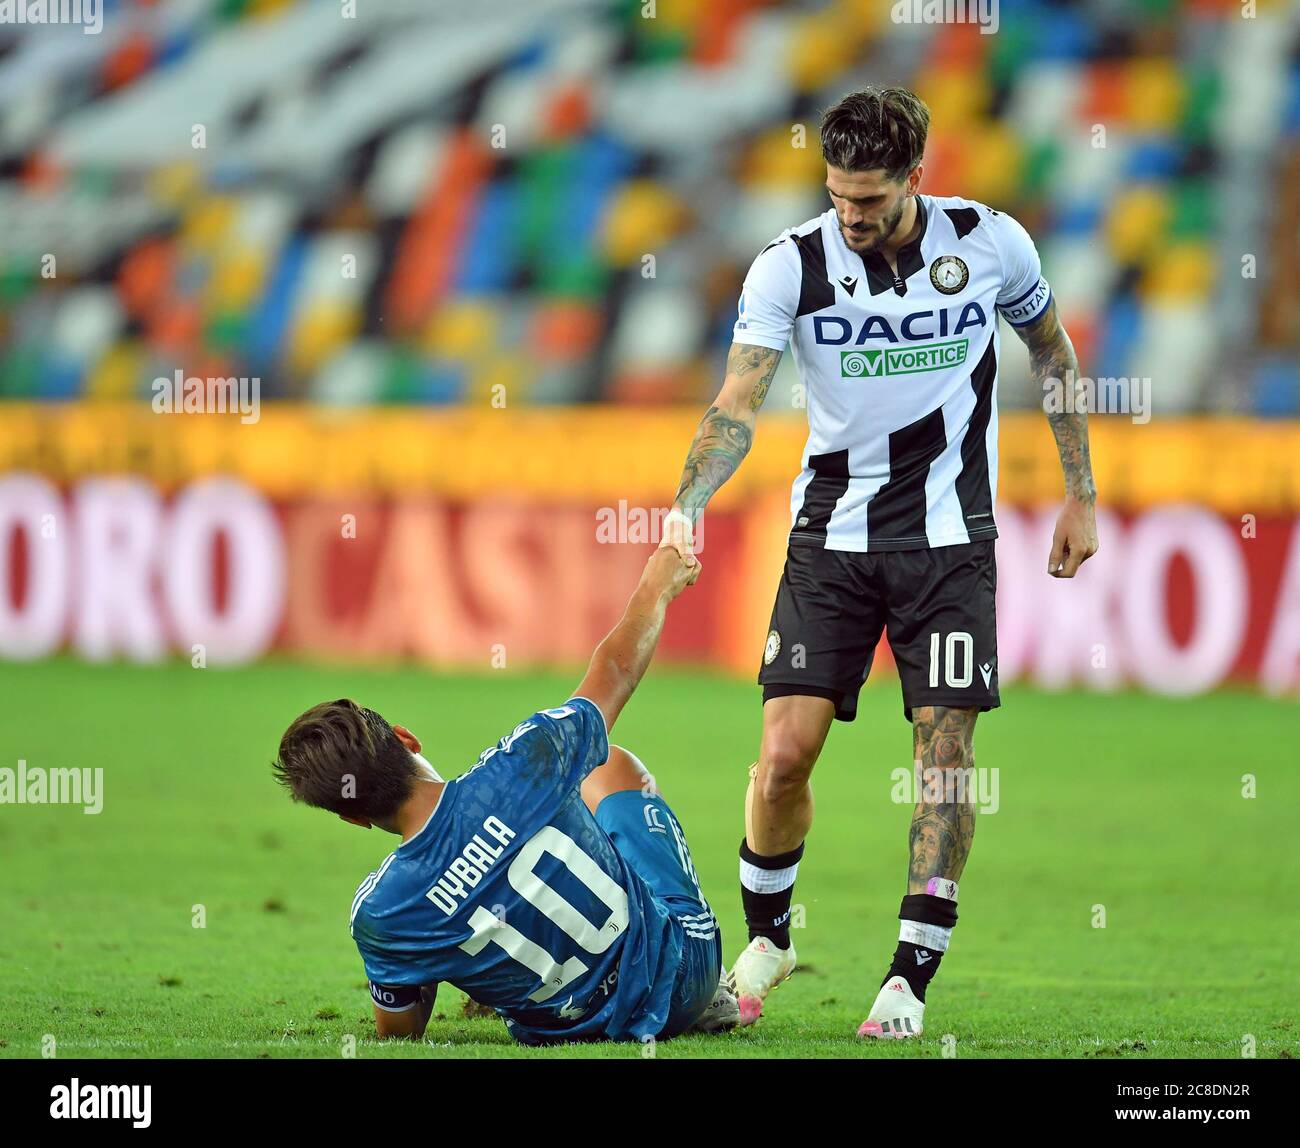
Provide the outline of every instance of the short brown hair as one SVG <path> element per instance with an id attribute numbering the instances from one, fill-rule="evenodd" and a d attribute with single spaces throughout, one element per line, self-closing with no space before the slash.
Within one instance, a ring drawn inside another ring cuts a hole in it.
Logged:
<path id="1" fill-rule="evenodd" d="M 334 812 L 375 821 L 389 820 L 412 793 L 418 772 L 414 757 L 398 739 L 391 725 L 379 714 L 346 698 L 313 706 L 292 723 L 281 739 L 278 759 L 271 764 L 276 778 L 298 801 Z"/>
<path id="2" fill-rule="evenodd" d="M 821 125 L 821 144 L 824 158 L 829 165 L 845 171 L 866 171 L 883 168 L 891 181 L 903 178 L 921 162 L 928 132 L 929 109 L 915 94 L 907 89 L 868 87 L 844 97 L 824 113 Z"/>

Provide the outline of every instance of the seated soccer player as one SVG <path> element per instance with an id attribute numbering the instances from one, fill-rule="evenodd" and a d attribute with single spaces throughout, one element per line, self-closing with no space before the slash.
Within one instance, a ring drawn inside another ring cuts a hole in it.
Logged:
<path id="1" fill-rule="evenodd" d="M 652 658 L 670 601 L 699 576 L 673 550 L 661 549 L 651 558 L 620 622 L 597 647 L 584 680 L 566 704 L 529 715 L 463 775 L 445 782 L 423 756 L 415 734 L 348 699 L 322 703 L 295 719 L 281 741 L 275 773 L 295 799 L 336 813 L 345 821 L 398 834 L 402 843 L 360 886 L 351 905 L 351 930 L 369 978 L 379 1036 L 422 1037 L 439 982 L 448 982 L 500 1013 L 514 1039 L 527 1044 L 596 1039 L 641 1040 L 730 1027 L 740 1016 L 734 999 L 721 984 L 721 936 L 697 878 L 680 824 L 635 755 L 608 743 L 608 734 Z"/>

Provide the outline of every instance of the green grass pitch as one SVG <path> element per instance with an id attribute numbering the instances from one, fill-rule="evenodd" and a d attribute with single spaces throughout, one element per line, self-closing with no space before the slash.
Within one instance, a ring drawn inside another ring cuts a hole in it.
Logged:
<path id="1" fill-rule="evenodd" d="M 866 689 L 857 723 L 835 727 L 813 780 L 818 812 L 795 895 L 805 922 L 794 934 L 803 967 L 771 997 L 763 1021 L 744 1032 L 660 1043 L 657 1057 L 943 1057 L 981 1057 L 1239 1057 L 1249 1037 L 1259 1058 L 1300 1056 L 1296 819 L 1300 806 L 1296 704 L 1231 691 L 1187 700 L 1007 689 L 1002 710 L 981 718 L 976 765 L 999 770 L 999 810 L 982 815 L 962 888 L 955 941 L 931 990 L 923 1040 L 869 1045 L 853 1037 L 894 950 L 911 806 L 891 802 L 891 770 L 910 767 L 910 738 L 893 682 Z M 375 1042 L 363 972 L 346 928 L 353 890 L 398 842 L 291 803 L 272 782 L 267 765 L 287 721 L 315 701 L 351 694 L 417 731 L 432 762 L 454 776 L 532 710 L 563 701 L 579 675 L 438 676 L 411 669 L 357 671 L 271 663 L 237 671 L 89 666 L 62 660 L 27 666 L 0 663 L 0 767 L 104 767 L 105 807 L 96 817 L 70 806 L 0 806 L 0 847 L 6 886 L 0 905 L 0 1057 L 37 1057 L 50 1036 L 60 1057 L 339 1057 L 352 1034 L 357 1057 L 641 1057 L 641 1047 L 609 1044 L 527 1051 L 512 1044 L 498 1020 L 461 1018 L 462 995 L 444 985 L 425 1044 Z M 614 735 L 645 759 L 683 823 L 732 960 L 743 938 L 735 869 L 747 767 L 757 749 L 760 709 L 752 683 L 653 667 Z M 1243 797 L 1243 774 L 1257 778 L 1257 797 Z M 1093 927 L 1096 905 L 1105 906 L 1105 928 Z"/>

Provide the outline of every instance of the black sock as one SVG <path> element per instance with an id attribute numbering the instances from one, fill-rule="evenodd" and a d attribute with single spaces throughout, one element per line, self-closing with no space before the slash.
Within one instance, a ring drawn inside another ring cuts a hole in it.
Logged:
<path id="1" fill-rule="evenodd" d="M 943 897 L 927 894 L 909 894 L 903 898 L 898 918 L 915 927 L 914 936 L 927 931 L 944 947 L 957 921 L 956 902 Z M 924 1004 L 926 988 L 938 969 L 944 950 L 934 946 L 900 939 L 889 969 L 881 983 L 883 987 L 894 975 L 903 977 L 918 1000 Z"/>
<path id="2" fill-rule="evenodd" d="M 788 949 L 791 943 L 789 929 L 791 902 L 797 866 L 804 850 L 803 843 L 787 853 L 771 856 L 762 856 L 750 850 L 743 839 L 740 846 L 740 865 L 742 901 L 750 940 L 761 936 L 769 939 L 780 948 Z M 774 884 L 781 884 L 783 888 L 767 888 Z"/>
<path id="3" fill-rule="evenodd" d="M 943 953 L 909 942 L 899 941 L 889 969 L 882 982 L 882 986 L 894 976 L 903 976 L 919 1002 L 925 1003 L 926 987 L 940 965 Z"/>

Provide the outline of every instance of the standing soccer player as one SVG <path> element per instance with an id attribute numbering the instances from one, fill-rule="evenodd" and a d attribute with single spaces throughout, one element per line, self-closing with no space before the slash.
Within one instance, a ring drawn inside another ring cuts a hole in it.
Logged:
<path id="1" fill-rule="evenodd" d="M 724 382 L 695 435 L 663 541 L 691 561 L 694 525 L 712 496 L 750 450 L 757 417 L 787 341 L 805 387 L 810 433 L 792 493 L 788 551 L 762 659 L 763 723 L 760 751 L 746 796 L 746 836 L 740 847 L 741 890 L 750 941 L 731 972 L 744 1024 L 757 1020 L 768 992 L 796 968 L 789 923 L 793 887 L 814 812 L 809 780 L 833 719 L 850 721 L 884 628 L 899 667 L 906 718 L 913 724 L 914 761 L 945 785 L 923 789 L 910 826 L 908 875 L 897 950 L 859 1036 L 894 1038 L 920 1035 L 927 986 L 939 967 L 957 919 L 957 893 L 974 834 L 974 809 L 957 783 L 974 764 L 972 738 L 978 712 L 999 706 L 995 620 L 998 313 L 1030 348 L 1034 379 L 1074 385 L 1078 364 L 1029 235 L 1013 218 L 972 200 L 919 194 L 929 109 L 907 89 L 869 89 L 847 96 L 822 117 L 821 140 L 832 210 L 783 233 L 758 254 L 744 282 Z M 1065 404 L 1074 413 L 1048 415 L 1064 473 L 1066 499 L 1048 558 L 1048 574 L 1069 579 L 1096 549 L 1095 498 L 1083 406 Z"/>

